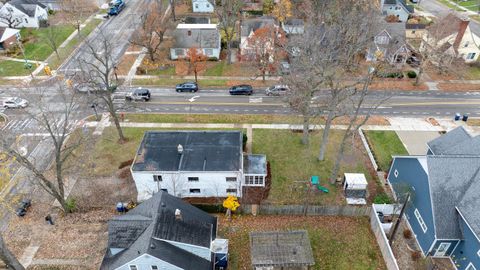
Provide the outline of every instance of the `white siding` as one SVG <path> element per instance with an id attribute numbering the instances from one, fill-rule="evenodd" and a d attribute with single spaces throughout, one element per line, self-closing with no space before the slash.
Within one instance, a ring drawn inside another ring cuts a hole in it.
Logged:
<path id="1" fill-rule="evenodd" d="M 169 243 L 177 247 L 187 251 L 190 253 L 194 254 L 205 259 L 209 261 L 211 261 L 211 252 L 209 248 L 207 248 L 199 246 L 191 245 L 174 241 L 162 240 Z"/>
<path id="2" fill-rule="evenodd" d="M 204 13 L 211 13 L 214 11 L 214 7 L 210 1 L 204 0 L 192 0 L 192 6 L 193 12 Z M 211 0 L 213 1 L 215 0 Z"/>
<path id="3" fill-rule="evenodd" d="M 115 269 L 116 270 L 130 270 L 130 265 L 136 265 L 138 270 L 151 270 L 151 265 L 155 265 L 157 266 L 159 270 L 184 270 L 180 268 L 161 260 L 148 254 L 144 254 L 129 262 L 122 266 Z"/>
<path id="4" fill-rule="evenodd" d="M 139 201 L 143 201 L 151 197 L 153 193 L 160 191 L 158 190 L 166 189 L 168 193 L 180 197 L 227 197 L 227 189 L 237 189 L 237 196 L 241 197 L 241 182 L 243 178 L 243 174 L 240 172 L 198 172 L 139 172 L 135 171 L 131 173 L 136 184 L 138 194 L 137 199 Z M 153 175 L 162 175 L 162 182 L 157 182 L 154 181 Z M 226 177 L 237 177 L 237 182 L 226 181 Z M 188 181 L 188 177 L 198 177 L 200 181 Z M 190 193 L 190 189 L 200 189 L 200 193 Z"/>
<path id="5" fill-rule="evenodd" d="M 186 57 L 188 49 L 182 48 L 171 48 L 170 51 L 170 56 L 171 60 L 177 60 Z M 208 57 L 209 58 L 217 59 L 218 60 L 220 56 L 220 43 L 218 48 L 206 48 L 202 49 L 202 53 Z M 183 55 L 177 55 L 176 50 L 181 50 L 183 51 Z"/>
<path id="6" fill-rule="evenodd" d="M 2 7 L 0 9 L 0 14 L 10 14 L 9 7 L 12 11 L 13 17 L 17 19 L 19 23 L 18 24 L 17 23 L 15 28 L 38 28 L 39 26 L 39 20 L 44 19 L 42 20 L 47 20 L 48 18 L 48 14 L 47 10 L 41 8 L 41 7 L 37 6 L 35 14 L 35 17 L 30 17 L 13 6 L 7 3 Z M 5 22 L 0 22 L 0 26 L 7 27 L 8 27 L 8 24 L 4 23 Z"/>

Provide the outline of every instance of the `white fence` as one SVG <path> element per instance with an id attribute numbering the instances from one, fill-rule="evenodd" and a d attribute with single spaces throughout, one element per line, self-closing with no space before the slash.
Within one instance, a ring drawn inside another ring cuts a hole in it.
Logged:
<path id="1" fill-rule="evenodd" d="M 362 142 L 367 152 L 369 158 L 372 164 L 375 171 L 378 171 L 378 166 L 376 162 L 374 157 L 367 140 L 364 134 L 362 129 L 359 129 L 359 134 Z"/>
<path id="2" fill-rule="evenodd" d="M 393 209 L 393 207 L 389 205 L 377 205 L 373 204 L 371 208 L 370 219 L 371 228 L 376 238 L 388 270 L 399 270 L 399 268 L 396 259 L 390 246 L 387 238 L 379 218 L 376 211 L 383 207 L 383 208 L 387 207 Z"/>

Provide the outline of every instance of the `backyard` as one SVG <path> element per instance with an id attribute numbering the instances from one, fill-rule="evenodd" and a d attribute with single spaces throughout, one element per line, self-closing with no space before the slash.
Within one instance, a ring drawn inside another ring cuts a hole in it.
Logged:
<path id="1" fill-rule="evenodd" d="M 0 76 L 23 76 L 28 75 L 34 70 L 35 66 L 34 64 L 32 68 L 28 69 L 25 68 L 25 64 L 24 62 L 20 62 L 7 60 L 0 60 Z"/>
<path id="2" fill-rule="evenodd" d="M 392 160 L 392 155 L 408 155 L 407 151 L 397 135 L 394 131 L 364 131 L 374 156 L 378 166 L 381 171 L 388 171 Z"/>
<path id="3" fill-rule="evenodd" d="M 55 29 L 47 28 L 41 28 L 35 29 L 29 28 L 25 28 L 21 30 L 21 35 L 23 43 L 25 54 L 26 59 L 39 61 L 43 61 L 50 55 L 54 52 L 48 42 L 49 38 L 53 39 L 55 43 L 58 46 L 72 34 L 74 30 L 74 27 L 70 25 L 60 25 L 56 26 L 49 26 Z M 21 59 L 23 56 L 21 53 L 16 56 Z M 51 31 L 54 31 L 54 34 L 51 34 Z"/>
<path id="4" fill-rule="evenodd" d="M 365 270 L 386 269 L 378 247 L 370 228 L 369 222 L 367 217 L 354 218 L 350 217 L 337 217 L 317 216 L 313 217 L 291 216 L 234 216 L 232 222 L 227 221 L 222 215 L 219 220 L 219 236 L 229 239 L 229 267 L 233 270 L 251 269 L 249 233 L 260 231 L 297 230 L 307 230 L 309 235 L 315 262 L 312 269 L 353 270 Z"/>

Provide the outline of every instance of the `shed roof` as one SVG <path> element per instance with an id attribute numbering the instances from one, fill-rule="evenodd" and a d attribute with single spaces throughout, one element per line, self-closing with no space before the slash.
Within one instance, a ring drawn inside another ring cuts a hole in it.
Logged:
<path id="1" fill-rule="evenodd" d="M 238 131 L 147 131 L 137 152 L 137 156 L 132 167 L 132 171 L 237 171 L 241 169 L 242 149 L 242 134 Z M 178 149 L 179 144 L 183 149 L 182 154 L 179 154 Z"/>
<path id="2" fill-rule="evenodd" d="M 290 266 L 296 267 L 301 266 L 311 266 L 315 264 L 307 231 L 301 230 L 303 231 L 275 232 L 254 232 L 250 233 L 251 262 L 254 267 L 269 266 L 287 267 Z"/>
<path id="3" fill-rule="evenodd" d="M 368 183 L 363 173 L 346 173 L 344 174 L 345 178 L 345 181 L 350 185 L 367 185 Z"/>
<path id="4" fill-rule="evenodd" d="M 244 169 L 244 174 L 262 174 L 266 175 L 267 173 L 267 165 L 266 156 L 257 154 L 255 155 L 244 155 L 244 165 L 243 163 Z"/>

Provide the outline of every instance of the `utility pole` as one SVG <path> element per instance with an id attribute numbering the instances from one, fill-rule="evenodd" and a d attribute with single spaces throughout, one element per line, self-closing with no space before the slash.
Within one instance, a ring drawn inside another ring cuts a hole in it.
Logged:
<path id="1" fill-rule="evenodd" d="M 391 234 L 389 238 L 389 242 L 390 246 L 392 246 L 394 238 L 398 229 L 400 223 L 405 210 L 405 209 L 410 197 L 410 193 L 407 193 L 406 199 L 405 200 L 403 204 L 398 218 L 395 224 Z"/>

